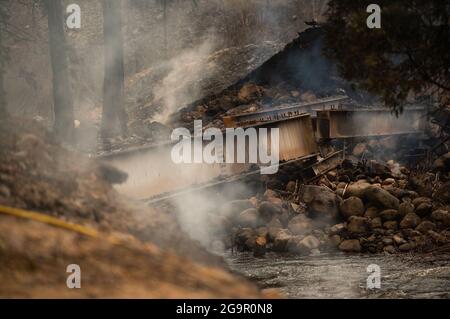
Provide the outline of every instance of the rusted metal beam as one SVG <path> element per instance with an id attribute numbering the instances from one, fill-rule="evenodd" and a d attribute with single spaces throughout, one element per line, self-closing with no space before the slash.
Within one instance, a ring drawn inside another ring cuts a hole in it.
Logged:
<path id="1" fill-rule="evenodd" d="M 317 100 L 313 102 L 305 102 L 285 105 L 268 110 L 258 111 L 260 112 L 245 113 L 223 117 L 225 127 L 240 127 L 278 120 L 281 120 L 307 113 L 314 111 L 331 109 L 335 109 L 339 108 L 340 104 L 350 99 L 349 97 L 344 95 L 340 95 L 338 96 L 333 96 Z"/>
<path id="2" fill-rule="evenodd" d="M 390 109 L 379 108 L 347 110 L 335 110 L 317 111 L 317 115 L 316 136 L 320 139 L 349 138 L 354 137 L 366 137 L 404 134 L 421 133 L 424 131 L 426 122 L 426 112 L 424 108 L 418 107 L 406 108 L 398 117 L 391 113 Z"/>

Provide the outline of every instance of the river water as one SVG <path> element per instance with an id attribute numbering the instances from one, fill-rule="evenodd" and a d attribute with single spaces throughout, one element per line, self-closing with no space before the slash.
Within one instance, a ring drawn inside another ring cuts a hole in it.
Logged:
<path id="1" fill-rule="evenodd" d="M 232 270 L 242 274 L 262 288 L 276 288 L 288 298 L 450 298 L 450 255 L 360 255 L 326 254 L 305 257 L 281 255 L 273 253 L 267 254 L 265 258 L 255 258 L 249 253 L 226 253 L 225 258 Z M 367 289 L 367 283 L 368 274 L 367 267 L 373 264 L 379 265 L 381 285 L 379 289 Z"/>

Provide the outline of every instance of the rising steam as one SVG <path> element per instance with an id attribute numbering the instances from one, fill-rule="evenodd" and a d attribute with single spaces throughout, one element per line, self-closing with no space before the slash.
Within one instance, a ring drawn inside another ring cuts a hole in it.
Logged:
<path id="1" fill-rule="evenodd" d="M 162 123 L 166 123 L 170 115 L 175 112 L 188 103 L 200 98 L 202 95 L 202 91 L 198 81 L 202 80 L 209 79 L 214 77 L 216 68 L 215 64 L 208 59 L 213 52 L 215 47 L 215 41 L 209 38 L 196 47 L 182 52 L 177 56 L 169 61 L 169 72 L 159 85 L 156 86 L 153 93 L 155 98 L 156 104 L 160 106 L 161 112 L 155 116 L 154 120 Z"/>

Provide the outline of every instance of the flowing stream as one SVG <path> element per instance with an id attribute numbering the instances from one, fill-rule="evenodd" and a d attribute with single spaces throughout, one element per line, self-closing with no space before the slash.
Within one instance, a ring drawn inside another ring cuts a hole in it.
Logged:
<path id="1" fill-rule="evenodd" d="M 261 288 L 276 288 L 289 298 L 450 298 L 450 255 L 360 255 L 326 254 L 305 257 L 281 255 L 273 253 L 267 254 L 265 258 L 255 258 L 251 253 L 226 253 L 225 258 L 232 270 L 242 274 L 257 284 Z M 372 264 L 379 265 L 381 272 L 381 289 L 367 289 L 367 282 L 368 274 L 367 267 Z"/>

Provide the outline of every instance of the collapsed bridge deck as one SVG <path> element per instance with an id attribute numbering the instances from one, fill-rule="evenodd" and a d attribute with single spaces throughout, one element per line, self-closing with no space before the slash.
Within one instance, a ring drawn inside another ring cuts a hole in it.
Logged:
<path id="1" fill-rule="evenodd" d="M 235 127 L 244 123 L 243 128 L 279 128 L 279 158 L 281 163 L 286 163 L 314 158 L 316 163 L 311 167 L 314 174 L 320 174 L 337 163 L 342 154 L 338 152 L 331 154 L 321 154 L 318 146 L 319 140 L 337 139 L 366 136 L 377 136 L 399 134 L 422 133 L 424 129 L 426 116 L 425 110 L 419 107 L 407 109 L 397 117 L 387 109 L 355 109 L 351 110 L 333 109 L 323 109 L 324 105 L 337 104 L 345 99 L 345 97 L 332 98 L 315 105 L 322 109 L 317 110 L 317 124 L 313 126 L 313 119 L 310 113 L 301 110 L 312 105 L 295 105 L 290 108 L 285 107 L 264 112 L 251 113 L 236 116 L 228 121 L 228 126 Z M 228 163 L 225 154 L 220 154 L 222 160 L 212 164 L 202 163 L 185 163 L 177 164 L 172 161 L 171 153 L 174 145 L 178 142 L 168 142 L 160 145 L 152 145 L 103 156 L 105 160 L 128 174 L 128 179 L 126 183 L 117 186 L 118 191 L 133 198 L 140 199 L 156 198 L 160 195 L 165 199 L 168 193 L 181 192 L 192 187 L 197 188 L 207 185 L 214 185 L 236 180 L 256 171 L 254 166 L 261 167 L 260 163 L 237 163 L 236 158 Z M 245 143 L 246 161 L 250 157 L 248 143 Z"/>

